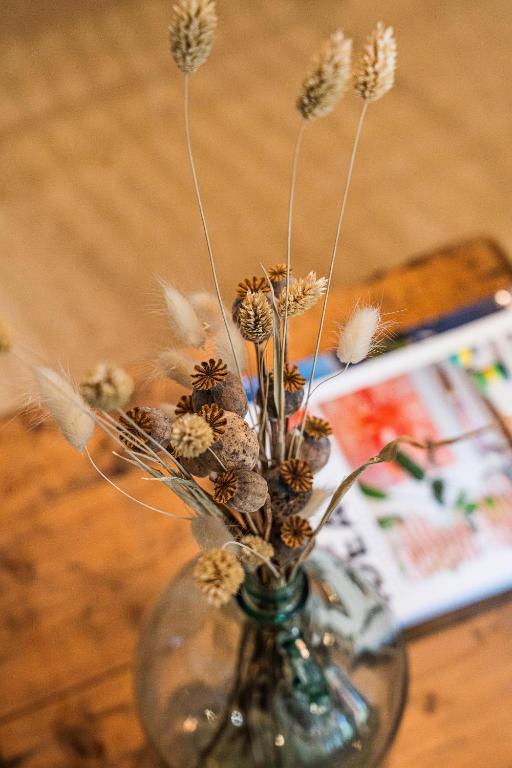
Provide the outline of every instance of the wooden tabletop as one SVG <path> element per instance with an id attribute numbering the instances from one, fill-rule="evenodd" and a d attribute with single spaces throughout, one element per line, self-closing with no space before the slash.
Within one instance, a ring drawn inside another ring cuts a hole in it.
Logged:
<path id="1" fill-rule="evenodd" d="M 0 426 L 0 489 L 3 502 L 0 550 L 0 768 L 155 768 L 156 763 L 144 744 L 132 699 L 132 654 L 142 616 L 170 578 L 196 551 L 186 523 L 171 521 L 133 505 L 98 478 L 85 460 L 69 447 L 48 421 L 37 424 L 29 414 L 5 421 Z M 504 599 L 444 628 L 410 641 L 411 686 L 408 706 L 398 738 L 388 762 L 389 768 L 512 768 L 512 602 Z M 383 300 L 384 312 L 406 307 L 397 320 L 405 326 L 490 294 L 512 282 L 511 270 L 500 251 L 490 241 L 478 240 L 425 257 L 335 297 L 330 316 L 342 315 L 360 293 Z M 93 453 L 101 467 L 128 491 L 143 496 L 147 502 L 177 510 L 178 504 L 158 485 L 141 481 L 139 472 L 129 471 L 111 456 L 109 442 L 100 435 L 95 440 Z M 307 351 L 301 338 L 311 334 L 313 319 L 308 319 L 295 335 L 294 355 Z"/>

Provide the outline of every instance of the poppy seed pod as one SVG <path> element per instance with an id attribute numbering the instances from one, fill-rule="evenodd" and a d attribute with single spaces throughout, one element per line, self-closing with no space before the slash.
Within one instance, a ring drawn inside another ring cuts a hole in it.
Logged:
<path id="1" fill-rule="evenodd" d="M 320 418 L 313 416 L 308 416 L 305 422 L 303 440 L 300 449 L 300 458 L 308 463 L 313 473 L 320 471 L 327 463 L 329 459 L 331 451 L 331 443 L 329 437 L 332 433 L 332 429 L 328 422 Z"/>
<path id="2" fill-rule="evenodd" d="M 283 373 L 283 381 L 285 393 L 285 416 L 290 416 L 300 409 L 304 398 L 304 390 L 305 380 L 299 372 L 298 368 L 294 365 L 286 363 Z M 271 418 L 277 418 L 277 411 L 274 396 L 274 390 L 273 377 L 271 373 L 269 380 L 267 405 L 268 413 Z M 259 396 L 261 401 L 261 394 Z"/>
<path id="3" fill-rule="evenodd" d="M 280 474 L 279 468 L 274 468 L 265 475 L 267 481 L 271 504 L 273 515 L 279 518 L 283 518 L 293 514 L 299 513 L 306 505 L 312 494 L 312 490 L 304 492 L 297 492 L 284 482 Z"/>
<path id="4" fill-rule="evenodd" d="M 195 367 L 196 373 L 192 375 L 193 382 L 192 403 L 195 412 L 199 411 L 202 406 L 215 403 L 224 410 L 233 412 L 243 417 L 247 413 L 248 407 L 247 396 L 242 382 L 236 374 L 227 370 L 227 366 L 220 360 L 208 360 Z"/>
<path id="5" fill-rule="evenodd" d="M 126 416 L 121 416 L 119 422 L 123 430 L 120 434 L 120 438 L 127 446 L 131 450 L 137 451 L 139 447 L 137 443 L 131 441 L 127 433 L 133 435 L 146 444 L 155 450 L 155 441 L 163 450 L 169 445 L 170 439 L 172 422 L 168 415 L 162 410 L 158 408 L 142 407 L 137 406 L 126 412 Z"/>
<path id="6" fill-rule="evenodd" d="M 220 439 L 212 445 L 210 450 L 211 464 L 211 471 L 218 471 L 222 465 L 227 469 L 238 468 L 252 469 L 258 460 L 259 452 L 259 444 L 256 432 L 238 415 L 229 411 L 225 411 L 226 424 L 224 433 Z M 216 461 L 213 454 L 220 460 Z"/>
<path id="7" fill-rule="evenodd" d="M 250 514 L 255 512 L 263 506 L 268 494 L 268 488 L 265 479 L 257 473 L 243 468 L 229 470 L 219 475 L 215 482 L 214 499 L 218 502 L 223 504 L 244 514 Z"/>

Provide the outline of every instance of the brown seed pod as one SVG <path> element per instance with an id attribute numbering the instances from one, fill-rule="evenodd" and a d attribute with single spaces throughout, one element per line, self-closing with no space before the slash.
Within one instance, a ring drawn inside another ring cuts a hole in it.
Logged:
<path id="1" fill-rule="evenodd" d="M 243 300 L 248 292 L 252 292 L 254 293 L 259 292 L 268 293 L 270 289 L 266 277 L 254 276 L 251 278 L 246 278 L 237 285 L 237 296 Z"/>
<path id="2" fill-rule="evenodd" d="M 255 512 L 263 506 L 268 494 L 268 488 L 265 479 L 257 473 L 243 468 L 229 470 L 219 475 L 215 481 L 214 499 L 218 502 L 226 505 L 244 514 L 250 514 Z"/>
<path id="3" fill-rule="evenodd" d="M 290 416 L 300 409 L 304 398 L 304 388 L 305 380 L 299 372 L 296 366 L 286 364 L 283 373 L 283 381 L 285 392 L 285 416 Z M 268 413 L 271 418 L 277 418 L 277 411 L 274 396 L 274 388 L 273 375 L 270 374 L 269 381 L 267 407 Z"/>
<path id="4" fill-rule="evenodd" d="M 280 476 L 279 468 L 274 468 L 265 474 L 268 486 L 272 510 L 273 515 L 277 518 L 283 518 L 301 511 L 307 504 L 312 494 L 312 490 L 304 493 L 300 493 L 295 492 L 287 485 L 283 481 Z"/>
<path id="5" fill-rule="evenodd" d="M 246 421 L 234 412 L 225 411 L 225 417 L 227 421 L 225 431 L 221 439 L 211 446 L 211 452 L 220 459 L 221 465 L 211 454 L 211 471 L 220 472 L 222 465 L 227 469 L 238 468 L 252 469 L 258 460 L 259 452 L 259 444 L 256 432 L 250 428 Z"/>
<path id="6" fill-rule="evenodd" d="M 306 419 L 304 427 L 304 434 L 311 438 L 318 440 L 324 437 L 329 437 L 333 431 L 329 422 L 319 417 L 309 415 Z"/>
<path id="7" fill-rule="evenodd" d="M 273 291 L 276 298 L 279 298 L 281 294 L 286 288 L 286 269 L 287 267 L 286 263 L 280 263 L 269 268 L 268 272 L 270 280 L 272 284 Z M 295 277 L 290 274 L 288 285 L 291 286 L 295 281 Z"/>
<path id="8" fill-rule="evenodd" d="M 312 438 L 305 434 L 300 447 L 299 458 L 308 463 L 313 473 L 320 471 L 327 463 L 330 457 L 331 449 L 331 443 L 329 437 L 324 437 L 317 439 Z"/>
<path id="9" fill-rule="evenodd" d="M 281 480 L 292 489 L 295 493 L 306 493 L 312 489 L 313 483 L 313 477 L 311 469 L 307 462 L 299 459 L 292 458 L 282 463 L 279 469 Z"/>
<path id="10" fill-rule="evenodd" d="M 183 395 L 179 399 L 175 409 L 175 416 L 178 417 L 187 413 L 193 413 L 194 409 L 192 403 L 192 395 Z"/>
<path id="11" fill-rule="evenodd" d="M 308 539 L 312 536 L 313 532 L 309 522 L 299 515 L 291 515 L 285 519 L 280 528 L 280 537 L 282 542 L 288 547 L 294 549 L 298 548 L 304 545 Z"/>
<path id="12" fill-rule="evenodd" d="M 158 408 L 142 407 L 137 406 L 126 412 L 126 417 L 121 416 L 119 422 L 122 427 L 123 431 L 119 436 L 121 440 L 131 451 L 138 451 L 138 445 L 130 439 L 126 433 L 136 436 L 142 442 L 155 450 L 155 441 L 163 450 L 167 447 L 170 440 L 171 426 L 171 420 L 165 412 Z"/>
<path id="13" fill-rule="evenodd" d="M 202 406 L 208 404 L 215 403 L 224 410 L 233 412 L 242 417 L 247 413 L 248 407 L 247 396 L 242 382 L 236 374 L 227 370 L 224 375 L 217 385 L 210 389 L 194 389 L 192 396 L 192 402 L 195 412 L 199 411 Z"/>
<path id="14" fill-rule="evenodd" d="M 196 373 L 191 374 L 192 384 L 194 391 L 199 391 L 210 390 L 222 382 L 227 374 L 227 365 L 220 359 L 216 360 L 212 358 L 193 367 Z"/>

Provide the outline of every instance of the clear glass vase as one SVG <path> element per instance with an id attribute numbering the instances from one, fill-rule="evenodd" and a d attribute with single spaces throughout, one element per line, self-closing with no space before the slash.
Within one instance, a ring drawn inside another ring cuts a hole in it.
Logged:
<path id="1" fill-rule="evenodd" d="M 266 589 L 256 578 L 247 577 L 236 600 L 222 609 L 210 608 L 191 580 L 191 564 L 184 569 L 163 594 L 143 630 L 138 649 L 136 687 L 139 710 L 147 735 L 166 766 L 173 768 L 366 768 L 378 765 L 395 735 L 404 705 L 407 683 L 407 664 L 403 643 L 396 631 L 385 603 L 358 573 L 327 552 L 316 551 L 292 583 L 278 589 Z"/>

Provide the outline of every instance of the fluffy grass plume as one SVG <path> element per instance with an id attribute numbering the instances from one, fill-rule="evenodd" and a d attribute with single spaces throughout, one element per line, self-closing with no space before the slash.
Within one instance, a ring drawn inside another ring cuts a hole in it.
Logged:
<path id="1" fill-rule="evenodd" d="M 382 21 L 378 23 L 370 35 L 359 57 L 355 72 L 354 81 L 355 89 L 365 101 L 375 101 L 381 98 L 393 87 L 396 65 L 397 50 L 393 27 L 385 27 Z"/>
<path id="2" fill-rule="evenodd" d="M 346 38 L 341 30 L 336 30 L 328 39 L 317 54 L 312 59 L 303 82 L 296 106 L 304 120 L 309 121 L 330 114 L 343 94 L 347 87 L 351 74 L 352 41 Z"/>
<path id="3" fill-rule="evenodd" d="M 378 308 L 374 307 L 357 308 L 340 332 L 337 350 L 337 356 L 340 361 L 345 364 L 355 364 L 360 362 L 368 356 L 374 346 L 376 334 L 378 330 L 380 321 L 380 313 Z"/>
<path id="4" fill-rule="evenodd" d="M 9 352 L 12 346 L 12 336 L 11 331 L 9 327 L 6 322 L 0 319 L 0 354 L 4 354 Z"/>
<path id="5" fill-rule="evenodd" d="M 58 425 L 67 441 L 79 451 L 83 452 L 92 435 L 94 428 L 94 422 L 88 406 L 69 381 L 48 367 L 36 367 L 35 372 L 40 398 Z"/>
<path id="6" fill-rule="evenodd" d="M 173 349 L 165 349 L 159 355 L 159 365 L 162 372 L 166 377 L 185 387 L 190 388 L 192 382 L 191 375 L 195 364 L 194 360 L 181 352 Z"/>
<path id="7" fill-rule="evenodd" d="M 173 7 L 174 15 L 169 30 L 169 39 L 170 49 L 177 66 L 183 73 L 188 74 L 195 72 L 208 59 L 214 42 L 217 19 L 216 8 L 214 0 L 181 0 Z"/>
<path id="8" fill-rule="evenodd" d="M 184 345 L 196 348 L 203 346 L 206 340 L 206 335 L 205 330 L 198 316 L 189 300 L 179 291 L 171 285 L 164 281 L 160 281 L 166 305 L 169 322 L 174 339 Z"/>

